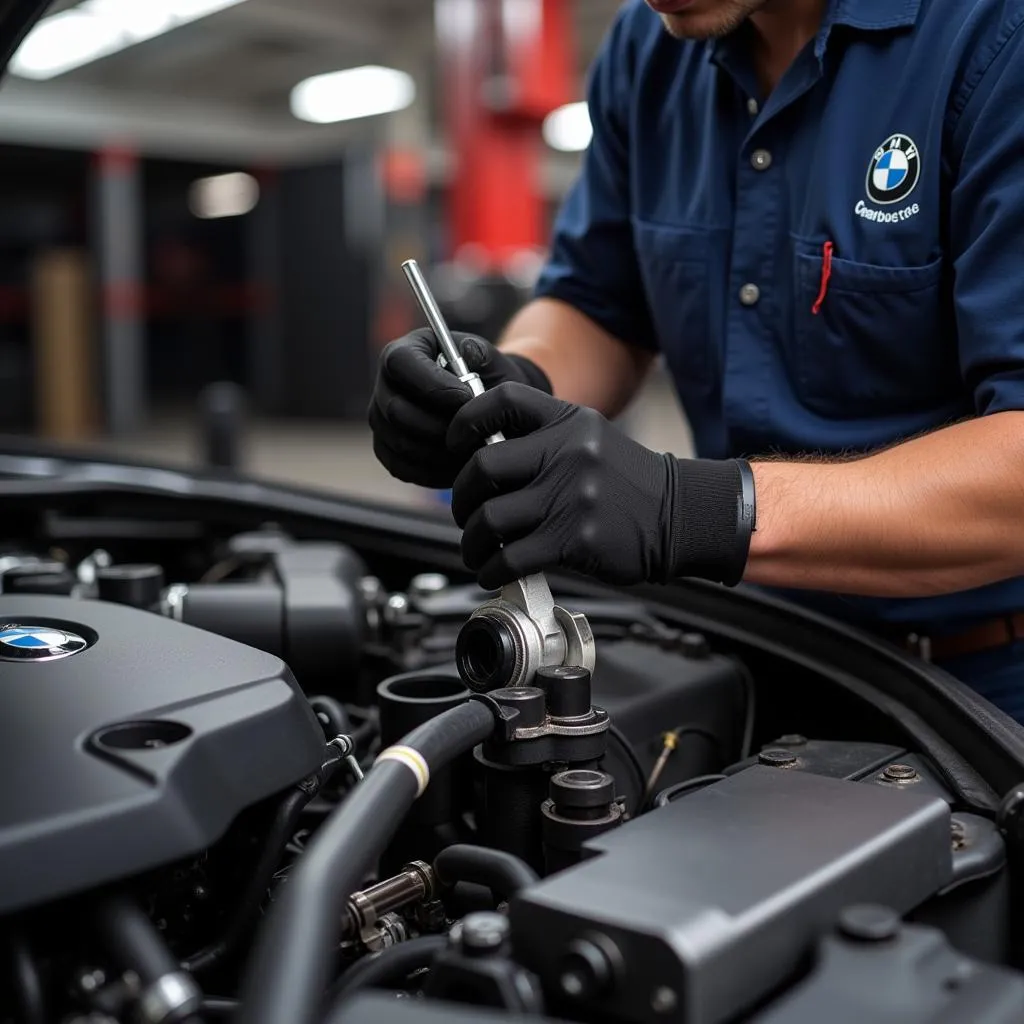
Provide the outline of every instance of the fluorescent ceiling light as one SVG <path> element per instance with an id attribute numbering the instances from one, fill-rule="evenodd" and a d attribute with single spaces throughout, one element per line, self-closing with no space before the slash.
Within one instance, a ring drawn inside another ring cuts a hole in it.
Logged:
<path id="1" fill-rule="evenodd" d="M 415 83 L 409 74 L 395 69 L 377 66 L 364 66 L 312 77 L 299 83 L 291 92 L 291 110 L 296 118 L 314 123 L 324 124 L 385 114 L 404 109 L 414 102 L 416 95 Z"/>
<path id="2" fill-rule="evenodd" d="M 189 208 L 195 216 L 202 219 L 216 219 L 245 215 L 255 208 L 259 200 L 259 184 L 252 175 L 241 172 L 235 172 L 199 179 L 189 187 Z"/>
<path id="3" fill-rule="evenodd" d="M 244 0 L 85 0 L 78 6 L 43 19 L 27 36 L 12 59 L 11 70 L 21 77 L 40 80 L 51 78 L 242 2 Z"/>
<path id="4" fill-rule="evenodd" d="M 566 105 L 555 110 L 545 119 L 542 130 L 544 139 L 548 145 L 554 149 L 565 152 L 577 152 L 585 150 L 590 144 L 593 133 L 587 103 L 579 102 Z"/>

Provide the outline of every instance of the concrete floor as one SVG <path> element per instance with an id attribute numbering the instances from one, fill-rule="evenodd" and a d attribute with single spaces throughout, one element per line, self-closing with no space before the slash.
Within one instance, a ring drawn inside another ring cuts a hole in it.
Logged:
<path id="1" fill-rule="evenodd" d="M 373 457 L 369 429 L 363 426 L 287 421 L 250 423 L 245 448 L 245 469 L 249 474 L 275 481 L 336 491 L 354 496 L 407 505 L 425 504 L 437 500 L 434 493 L 393 480 Z M 668 381 L 660 373 L 655 375 L 624 416 L 621 423 L 630 434 L 650 447 L 684 456 L 691 453 L 690 435 Z M 202 451 L 196 423 L 183 416 L 157 418 L 148 427 L 129 437 L 106 440 L 92 447 L 129 457 L 182 466 L 196 465 Z"/>

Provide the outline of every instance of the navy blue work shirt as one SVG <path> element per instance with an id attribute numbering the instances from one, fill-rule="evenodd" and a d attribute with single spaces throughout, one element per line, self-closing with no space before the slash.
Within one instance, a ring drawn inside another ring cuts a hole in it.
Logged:
<path id="1" fill-rule="evenodd" d="M 557 220 L 551 255 L 536 292 L 573 305 L 617 338 L 664 354 L 703 458 L 870 451 L 965 418 L 1024 407 L 1024 0 L 831 0 L 819 32 L 763 103 L 751 58 L 750 24 L 721 40 L 676 41 L 641 1 L 622 10 L 592 71 L 589 99 L 594 135 L 583 169 Z M 936 634 L 1024 607 L 1024 580 L 1016 579 L 954 595 L 908 600 L 786 593 L 847 620 L 927 628 Z"/>

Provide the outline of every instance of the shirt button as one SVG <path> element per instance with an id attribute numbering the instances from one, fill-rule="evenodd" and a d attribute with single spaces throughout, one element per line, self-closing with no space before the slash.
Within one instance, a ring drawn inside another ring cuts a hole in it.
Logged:
<path id="1" fill-rule="evenodd" d="M 756 305 L 760 298 L 760 289 L 756 284 L 748 283 L 742 286 L 739 292 L 739 298 L 742 305 L 750 307 Z"/>
<path id="2" fill-rule="evenodd" d="M 751 163 L 755 170 L 762 171 L 766 170 L 772 165 L 772 157 L 770 151 L 763 149 L 759 149 L 754 151 L 751 157 Z"/>
<path id="3" fill-rule="evenodd" d="M 752 116 L 757 116 L 759 112 L 759 104 L 757 100 L 753 98 L 749 98 L 747 102 L 747 111 Z"/>

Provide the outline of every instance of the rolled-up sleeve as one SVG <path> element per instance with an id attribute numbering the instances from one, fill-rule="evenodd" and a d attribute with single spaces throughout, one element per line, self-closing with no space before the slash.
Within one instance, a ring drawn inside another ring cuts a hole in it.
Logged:
<path id="1" fill-rule="evenodd" d="M 950 113 L 956 118 L 953 133 L 954 180 L 949 205 L 949 241 L 954 271 L 954 301 L 958 332 L 960 365 L 965 383 L 973 395 L 977 415 L 1024 409 L 1024 41 L 1024 14 L 1018 12 L 990 45 L 975 54 L 975 73 L 964 77 L 970 91 L 955 100 Z"/>
<path id="2" fill-rule="evenodd" d="M 635 251 L 630 216 L 629 127 L 630 80 L 632 76 L 627 7 L 614 24 L 590 73 L 588 104 L 594 135 L 583 160 L 582 170 L 557 216 L 549 258 L 536 287 L 536 296 L 554 298 L 567 302 L 621 341 L 653 350 L 658 345 L 646 301 Z"/>

